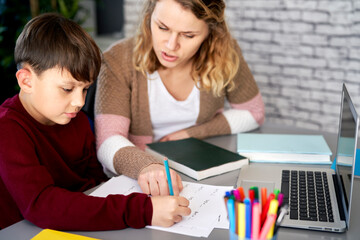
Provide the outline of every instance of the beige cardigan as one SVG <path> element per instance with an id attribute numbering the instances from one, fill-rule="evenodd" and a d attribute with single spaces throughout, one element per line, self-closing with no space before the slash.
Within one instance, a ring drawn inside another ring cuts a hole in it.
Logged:
<path id="1" fill-rule="evenodd" d="M 132 55 L 134 43 L 134 38 L 119 41 L 110 47 L 104 54 L 103 62 L 97 84 L 97 89 L 95 101 L 95 129 L 97 141 L 98 158 L 106 167 L 105 161 L 111 169 L 109 163 L 113 162 L 116 172 L 136 178 L 141 170 L 156 160 L 141 150 L 145 148 L 146 144 L 153 141 L 153 133 L 149 109 L 149 103 L 147 91 L 147 79 L 143 74 L 135 70 L 132 63 Z M 239 70 L 234 79 L 235 89 L 230 92 L 226 91 L 225 97 L 214 97 L 211 92 L 200 91 L 200 110 L 196 125 L 187 129 L 189 135 L 196 138 L 204 138 L 212 136 L 234 133 L 226 118 L 222 113 L 226 97 L 233 109 L 246 110 L 250 112 L 258 124 L 257 126 L 261 125 L 264 120 L 264 105 L 257 85 L 241 53 L 240 48 L 236 45 L 240 60 Z M 134 143 L 135 147 L 130 144 L 127 139 Z"/>

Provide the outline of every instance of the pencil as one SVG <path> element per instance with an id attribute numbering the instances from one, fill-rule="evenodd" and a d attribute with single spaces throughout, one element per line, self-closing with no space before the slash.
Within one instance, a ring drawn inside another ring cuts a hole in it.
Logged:
<path id="1" fill-rule="evenodd" d="M 167 177 L 167 179 L 169 190 L 170 195 L 172 196 L 174 195 L 173 190 L 171 178 L 169 167 L 168 163 L 168 159 L 166 157 L 164 160 L 164 164 Z"/>

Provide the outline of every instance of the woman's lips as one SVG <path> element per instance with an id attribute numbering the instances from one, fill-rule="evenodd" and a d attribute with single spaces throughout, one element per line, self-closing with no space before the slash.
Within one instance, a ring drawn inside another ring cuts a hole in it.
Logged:
<path id="1" fill-rule="evenodd" d="M 166 52 L 162 51 L 161 54 L 162 57 L 165 61 L 172 62 L 176 61 L 178 58 L 178 57 L 170 55 L 169 56 Z"/>

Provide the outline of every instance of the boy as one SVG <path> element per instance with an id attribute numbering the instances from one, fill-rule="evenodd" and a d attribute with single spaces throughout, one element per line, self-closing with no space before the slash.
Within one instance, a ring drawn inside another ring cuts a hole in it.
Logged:
<path id="1" fill-rule="evenodd" d="M 87 196 L 82 192 L 107 179 L 96 157 L 94 138 L 86 115 L 80 111 L 84 103 L 87 90 L 97 77 L 101 63 L 100 51 L 89 35 L 73 22 L 57 14 L 43 14 L 31 20 L 26 26 L 16 42 L 15 53 L 15 60 L 18 65 L 16 76 L 21 89 L 19 94 L 5 101 L 0 107 L 0 213 L 0 228 L 4 228 L 25 218 L 40 227 L 64 230 L 97 230 L 120 229 L 128 227 L 139 228 L 149 225 L 169 226 L 181 220 L 181 216 L 191 214 L 186 198 L 167 196 L 150 197 L 146 194 L 135 193 L 128 196 L 114 195 L 104 198 Z"/>

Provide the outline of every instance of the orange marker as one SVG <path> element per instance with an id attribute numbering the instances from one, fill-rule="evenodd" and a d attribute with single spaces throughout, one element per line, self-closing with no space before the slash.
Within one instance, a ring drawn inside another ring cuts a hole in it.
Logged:
<path id="1" fill-rule="evenodd" d="M 267 189 L 265 188 L 261 188 L 261 205 L 263 209 L 265 205 L 267 200 Z"/>
<path id="2" fill-rule="evenodd" d="M 239 187 L 237 190 L 239 191 L 240 197 L 240 201 L 243 202 L 245 198 L 245 196 L 244 191 L 242 187 Z"/>

